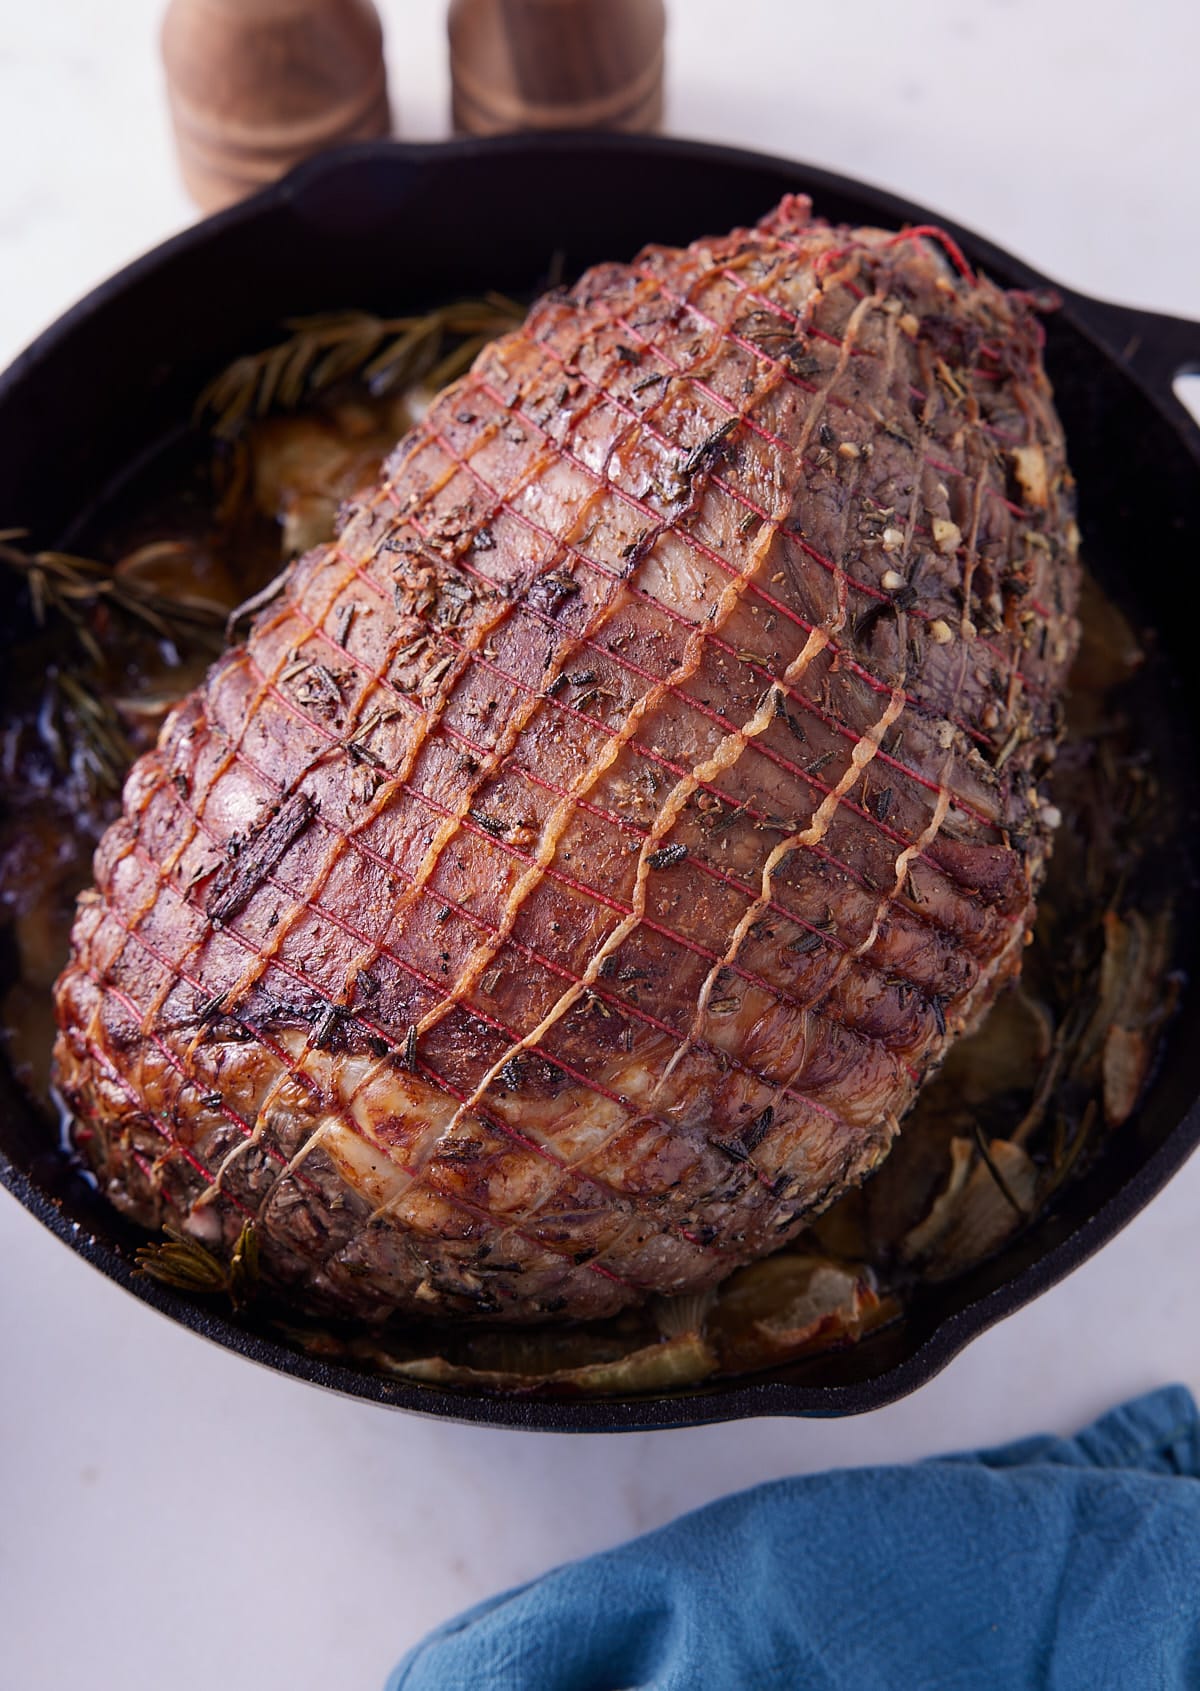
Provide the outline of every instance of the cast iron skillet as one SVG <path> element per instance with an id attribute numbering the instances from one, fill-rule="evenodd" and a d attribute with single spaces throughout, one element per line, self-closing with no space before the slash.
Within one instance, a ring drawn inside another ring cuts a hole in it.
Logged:
<path id="1" fill-rule="evenodd" d="M 351 305 L 392 313 L 493 287 L 521 295 L 542 281 L 557 252 L 566 276 L 595 261 L 630 256 L 644 241 L 679 243 L 756 219 L 786 191 L 810 191 L 818 213 L 836 221 L 918 224 L 944 221 L 887 194 L 800 164 L 675 140 L 583 135 L 416 146 L 386 143 L 359 145 L 312 161 L 254 199 L 188 230 L 102 285 L 37 340 L 0 380 L 0 519 L 26 525 L 39 545 L 62 544 L 71 526 L 183 427 L 201 384 L 234 355 L 268 342 L 285 316 Z M 419 1386 L 311 1359 L 247 1325 L 130 1272 L 130 1234 L 111 1210 L 64 1176 L 62 1160 L 9 1077 L 0 1073 L 0 1176 L 19 1200 L 64 1242 L 136 1296 L 188 1327 L 259 1363 L 356 1397 L 436 1415 L 522 1428 L 596 1431 L 690 1425 L 758 1414 L 841 1415 L 880 1407 L 925 1383 L 974 1336 L 1048 1288 L 1113 1236 L 1176 1172 L 1200 1138 L 1200 993 L 1189 993 L 1171 1031 L 1144 1106 L 1050 1214 L 994 1258 L 953 1283 L 924 1292 L 901 1322 L 854 1348 L 739 1380 L 656 1396 L 591 1401 L 501 1396 Z M 1200 431 L 1171 392 L 1176 373 L 1200 369 L 1200 325 L 1098 302 L 1062 289 L 1063 308 L 1049 319 L 1047 354 L 1080 488 L 1088 560 L 1138 623 L 1154 626 L 1167 700 L 1146 731 L 1190 786 L 1200 728 L 1194 645 L 1177 606 L 1200 556 Z M 1045 278 L 968 232 L 945 223 L 972 261 L 1004 285 L 1044 289 Z M 1200 864 L 1181 847 L 1180 884 L 1196 885 Z M 1183 963 L 1195 949 L 1195 922 L 1184 922 Z M 1184 793 L 1188 839 L 1199 807 Z"/>

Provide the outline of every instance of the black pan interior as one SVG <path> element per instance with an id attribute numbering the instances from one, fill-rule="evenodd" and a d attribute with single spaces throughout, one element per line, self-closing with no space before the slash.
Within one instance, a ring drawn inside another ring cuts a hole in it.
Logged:
<path id="1" fill-rule="evenodd" d="M 755 219 L 787 191 L 807 191 L 831 221 L 926 223 L 930 215 L 890 196 L 798 164 L 678 142 L 585 135 L 418 148 L 384 143 L 352 148 L 302 167 L 286 184 L 181 236 L 99 289 L 36 343 L 0 381 L 0 521 L 27 526 L 37 544 L 60 544 L 186 426 L 196 392 L 230 357 L 272 339 L 284 317 L 350 305 L 394 313 L 493 288 L 525 295 L 557 271 L 569 277 L 591 262 L 629 256 L 645 241 L 679 243 Z M 594 1431 L 690 1424 L 756 1413 L 847 1414 L 892 1401 L 933 1375 L 969 1338 L 1045 1289 L 1120 1228 L 1178 1167 L 1200 1137 L 1200 1005 L 1186 992 L 1145 1104 L 1092 1168 L 1034 1228 L 968 1276 L 923 1294 L 903 1320 L 857 1347 L 744 1380 L 655 1397 L 598 1401 L 501 1397 L 426 1388 L 316 1361 L 129 1272 L 129 1236 L 113 1213 L 64 1177 L 54 1145 L 7 1075 L 0 1073 L 0 1173 L 21 1200 L 80 1253 L 163 1312 L 257 1361 L 358 1396 L 436 1414 L 522 1427 Z M 1150 629 L 1155 701 L 1145 728 L 1162 767 L 1178 770 L 1179 837 L 1197 841 L 1198 695 L 1182 593 L 1200 553 L 1200 439 L 1164 394 L 1154 398 L 1119 355 L 1131 318 L 1073 295 L 1049 321 L 1047 355 L 1081 488 L 1081 521 L 1089 563 L 1139 627 Z M 1180 963 L 1196 955 L 1195 890 L 1200 881 L 1200 848 L 1190 845 L 1172 865 L 1182 903 Z M 968 256 L 1004 285 L 1043 288 L 1043 278 L 966 232 L 956 231 Z M 0 642 L 20 637 L 20 617 L 7 615 Z"/>

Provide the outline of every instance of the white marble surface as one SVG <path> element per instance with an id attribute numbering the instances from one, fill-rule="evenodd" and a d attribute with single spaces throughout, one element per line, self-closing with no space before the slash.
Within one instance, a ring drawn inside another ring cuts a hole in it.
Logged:
<path id="1" fill-rule="evenodd" d="M 567 1439 L 445 1426 L 341 1401 L 254 1369 L 155 1317 L 75 1259 L 4 1195 L 0 1205 L 0 1687 L 34 1691 L 84 1684 L 138 1690 L 376 1687 L 405 1645 L 456 1608 L 563 1559 L 615 1541 L 726 1491 L 790 1471 L 903 1458 L 1046 1427 L 1068 1430 L 1123 1396 L 1177 1378 L 1200 1390 L 1200 1334 L 1193 1291 L 1200 1278 L 1200 1159 L 1111 1246 L 1059 1288 L 985 1337 L 920 1394 L 884 1412 L 841 1424 L 769 1421 L 672 1434 Z M 673 0 L 668 124 L 677 132 L 751 143 L 880 182 L 980 229 L 1068 283 L 1111 297 L 1200 316 L 1200 102 L 1194 97 L 1200 26 L 1192 0 L 918 0 L 819 5 L 806 0 Z M 61 0 L 35 7 L 0 2 L 0 364 L 92 283 L 190 218 L 171 159 L 154 41 L 159 0 Z M 440 2 L 385 0 L 395 101 L 402 133 L 427 138 L 445 134 L 446 91 Z"/>

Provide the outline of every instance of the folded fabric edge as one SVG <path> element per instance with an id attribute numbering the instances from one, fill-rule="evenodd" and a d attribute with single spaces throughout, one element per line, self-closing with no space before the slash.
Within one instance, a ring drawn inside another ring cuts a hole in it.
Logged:
<path id="1" fill-rule="evenodd" d="M 938 1463 L 979 1463 L 992 1468 L 1030 1467 L 1044 1464 L 1185 1474 L 1200 1478 L 1200 1417 L 1191 1391 L 1181 1383 L 1159 1387 L 1115 1407 L 1072 1436 L 1038 1435 L 977 1451 L 967 1451 L 926 1459 Z"/>

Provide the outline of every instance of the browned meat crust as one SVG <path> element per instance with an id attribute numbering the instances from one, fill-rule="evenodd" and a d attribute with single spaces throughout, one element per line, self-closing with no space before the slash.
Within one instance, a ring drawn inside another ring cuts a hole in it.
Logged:
<path id="1" fill-rule="evenodd" d="M 72 961 L 58 984 L 58 1077 L 105 1190 L 141 1222 L 171 1221 L 222 1250 L 255 1218 L 270 1280 L 312 1307 L 378 1317 L 396 1308 L 513 1318 L 604 1315 L 647 1295 L 699 1289 L 779 1244 L 882 1157 L 924 1077 L 1018 967 L 1056 814 L 1038 787 L 1052 755 L 1074 629 L 1078 571 L 1070 476 L 1029 306 L 970 274 L 944 236 L 830 228 L 790 198 L 755 229 L 597 269 L 534 307 L 523 329 L 490 347 L 394 452 L 382 483 L 345 513 L 336 542 L 310 553 L 135 767 L 78 913 Z"/>

